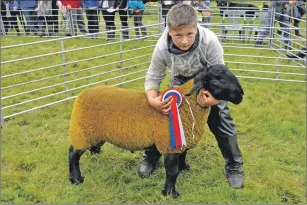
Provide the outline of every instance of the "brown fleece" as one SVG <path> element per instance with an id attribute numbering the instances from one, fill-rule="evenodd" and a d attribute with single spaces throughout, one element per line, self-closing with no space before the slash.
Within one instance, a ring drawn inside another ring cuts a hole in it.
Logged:
<path id="1" fill-rule="evenodd" d="M 132 150 L 141 150 L 155 144 L 160 153 L 164 154 L 181 153 L 186 149 L 190 149 L 194 147 L 203 135 L 210 108 L 201 108 L 196 102 L 196 94 L 186 97 L 190 104 L 195 120 L 195 124 L 194 133 L 195 137 L 193 140 L 192 131 L 193 120 L 188 103 L 184 100 L 179 109 L 187 144 L 183 149 L 170 149 L 170 137 L 168 116 L 160 113 L 150 106 L 144 92 L 108 86 L 98 86 L 83 91 L 77 97 L 75 101 L 71 116 L 69 135 L 72 144 L 75 149 L 86 149 L 102 141 L 107 142 L 125 149 Z M 193 86 L 193 79 L 178 88 L 184 94 L 188 93 Z"/>

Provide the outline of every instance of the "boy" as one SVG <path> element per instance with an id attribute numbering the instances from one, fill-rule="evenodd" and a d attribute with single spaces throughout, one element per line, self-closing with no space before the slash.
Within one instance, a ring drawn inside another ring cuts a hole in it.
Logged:
<path id="1" fill-rule="evenodd" d="M 224 64 L 223 53 L 223 49 L 216 35 L 211 31 L 197 24 L 197 14 L 195 10 L 192 6 L 185 4 L 177 4 L 171 8 L 167 16 L 167 25 L 168 27 L 158 41 L 153 54 L 151 63 L 146 75 L 145 84 L 145 90 L 148 101 L 151 106 L 166 115 L 170 110 L 170 105 L 172 101 L 170 97 L 163 101 L 159 95 L 159 90 L 160 84 L 166 74 L 166 67 L 172 68 L 170 87 L 175 87 L 180 85 L 193 78 L 200 69 L 204 69 L 215 64 Z M 225 101 L 218 101 L 207 91 L 200 91 L 200 96 L 196 99 L 201 106 L 212 106 L 208 120 L 208 124 L 211 131 L 215 136 L 218 142 L 219 147 L 226 162 L 225 169 L 225 174 L 230 184 L 234 188 L 239 188 L 243 187 L 243 163 L 242 156 L 237 143 L 236 128 L 229 113 L 229 109 Z M 139 167 L 139 172 L 140 176 L 147 176 L 153 172 L 158 161 L 161 155 L 153 145 L 144 153 L 142 162 Z"/>

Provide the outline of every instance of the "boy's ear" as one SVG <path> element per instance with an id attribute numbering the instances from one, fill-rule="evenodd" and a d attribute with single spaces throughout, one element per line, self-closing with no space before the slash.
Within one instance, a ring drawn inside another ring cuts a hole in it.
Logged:
<path id="1" fill-rule="evenodd" d="M 169 28 L 168 33 L 170 37 L 171 35 L 171 30 Z"/>

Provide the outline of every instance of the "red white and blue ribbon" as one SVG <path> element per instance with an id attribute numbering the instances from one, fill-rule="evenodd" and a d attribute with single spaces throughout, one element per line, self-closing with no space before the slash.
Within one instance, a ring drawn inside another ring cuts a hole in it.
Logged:
<path id="1" fill-rule="evenodd" d="M 178 107 L 182 104 L 183 100 L 183 96 L 178 90 L 174 88 L 171 88 L 167 90 L 162 94 L 162 102 L 170 96 L 172 96 L 173 100 L 172 104 L 171 105 L 171 109 L 168 115 L 169 115 L 170 136 L 170 145 L 172 149 L 182 148 L 180 147 L 186 146 L 186 141 L 185 137 Z"/>

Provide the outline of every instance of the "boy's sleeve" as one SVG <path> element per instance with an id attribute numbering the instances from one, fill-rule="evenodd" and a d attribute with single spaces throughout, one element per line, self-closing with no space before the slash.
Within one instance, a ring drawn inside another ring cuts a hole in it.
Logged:
<path id="1" fill-rule="evenodd" d="M 206 55 L 207 60 L 210 65 L 209 66 L 217 64 L 224 64 L 224 56 L 223 58 L 224 53 L 223 48 L 218 39 L 217 36 L 214 36 L 214 37 L 210 42 L 208 46 L 207 57 Z"/>
<path id="2" fill-rule="evenodd" d="M 149 90 L 153 90 L 151 89 L 158 91 L 160 90 L 160 85 L 166 74 L 166 69 L 167 65 L 161 51 L 156 47 L 153 53 L 151 63 L 147 72 L 146 75 L 144 87 L 145 87 L 145 93 Z"/>

